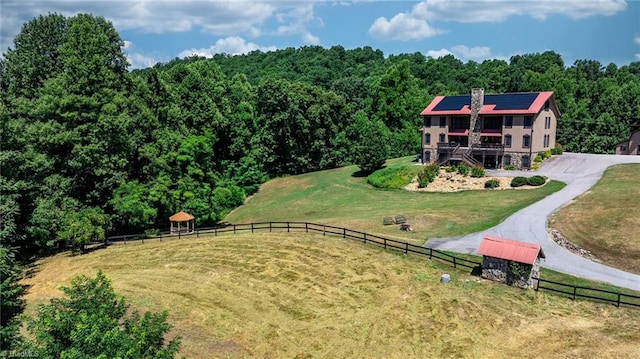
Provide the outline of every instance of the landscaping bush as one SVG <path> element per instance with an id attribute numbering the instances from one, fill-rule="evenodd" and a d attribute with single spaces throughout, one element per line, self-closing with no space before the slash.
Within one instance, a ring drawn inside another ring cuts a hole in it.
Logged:
<path id="1" fill-rule="evenodd" d="M 520 176 L 518 176 L 513 178 L 510 184 L 511 187 L 520 187 L 528 184 L 528 180 L 526 177 Z"/>
<path id="2" fill-rule="evenodd" d="M 536 170 L 540 168 L 540 162 L 534 162 L 531 167 L 532 170 Z"/>
<path id="3" fill-rule="evenodd" d="M 527 180 L 527 184 L 533 186 L 539 186 L 543 185 L 546 181 L 546 178 L 542 176 L 538 175 L 534 175 L 536 176 L 529 177 Z"/>
<path id="4" fill-rule="evenodd" d="M 481 178 L 485 176 L 485 171 L 483 167 L 479 166 L 474 166 L 471 170 L 471 177 L 477 178 Z"/>
<path id="5" fill-rule="evenodd" d="M 537 154 L 534 159 L 535 164 L 536 163 L 539 163 L 543 161 L 544 159 L 542 155 L 541 154 Z"/>
<path id="6" fill-rule="evenodd" d="M 423 170 L 418 173 L 418 184 L 419 188 L 423 188 L 427 187 L 428 183 L 433 182 L 438 174 L 440 170 L 440 166 L 436 164 L 432 164 L 425 166 Z"/>
<path id="7" fill-rule="evenodd" d="M 496 188 L 500 186 L 500 182 L 498 180 L 494 179 L 490 179 L 486 181 L 484 187 L 490 189 Z"/>
<path id="8" fill-rule="evenodd" d="M 456 171 L 456 167 L 455 165 L 451 165 L 447 167 L 446 166 L 445 171 L 448 173 L 454 172 Z"/>
<path id="9" fill-rule="evenodd" d="M 461 175 L 463 176 L 467 176 L 470 173 L 471 169 L 469 166 L 463 163 L 462 163 L 457 166 L 456 167 L 457 172 Z"/>
<path id="10" fill-rule="evenodd" d="M 388 167 L 376 171 L 367 177 L 367 183 L 378 188 L 389 189 L 402 188 L 411 182 L 411 181 L 419 170 L 419 166 L 401 166 L 397 167 Z"/>
<path id="11" fill-rule="evenodd" d="M 551 154 L 554 155 L 561 155 L 563 152 L 563 148 L 561 144 L 556 143 L 554 148 L 552 149 L 551 150 Z"/>
<path id="12" fill-rule="evenodd" d="M 516 169 L 515 165 L 514 165 L 508 164 L 510 165 L 505 165 L 504 168 L 504 170 L 514 170 Z"/>
<path id="13" fill-rule="evenodd" d="M 546 159 L 551 158 L 552 154 L 551 150 L 549 149 L 545 151 L 544 150 L 545 158 Z"/>

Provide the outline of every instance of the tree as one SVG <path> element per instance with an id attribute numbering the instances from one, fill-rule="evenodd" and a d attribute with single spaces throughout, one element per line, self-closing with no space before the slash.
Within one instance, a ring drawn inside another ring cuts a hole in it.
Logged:
<path id="1" fill-rule="evenodd" d="M 382 167 L 387 159 L 389 149 L 388 148 L 389 131 L 385 125 L 381 120 L 372 120 L 368 119 L 363 111 L 359 111 L 356 115 L 356 119 L 353 124 L 359 133 L 357 143 L 353 144 L 355 164 L 359 166 L 360 170 L 364 172 L 371 172 Z"/>
<path id="2" fill-rule="evenodd" d="M 16 343 L 19 339 L 19 327 L 15 317 L 22 311 L 23 305 L 23 301 L 21 297 L 24 291 L 24 287 L 18 283 L 21 271 L 15 259 L 15 251 L 8 247 L 0 246 L 0 296 L 1 300 L 0 315 L 1 319 L 0 336 L 0 355 L 4 351 L 10 350 L 16 347 Z"/>
<path id="3" fill-rule="evenodd" d="M 179 349 L 180 339 L 176 338 L 166 343 L 164 337 L 172 327 L 166 321 L 168 312 L 158 313 L 145 312 L 141 317 L 138 311 L 133 311 L 131 315 L 127 315 L 129 308 L 125 298 L 116 295 L 108 278 L 100 270 L 95 278 L 80 276 L 73 279 L 70 287 L 62 287 L 65 297 L 52 299 L 49 303 L 38 307 L 37 317 L 28 319 L 28 331 L 34 336 L 34 340 L 28 343 L 34 351 L 44 358 L 173 358 Z"/>

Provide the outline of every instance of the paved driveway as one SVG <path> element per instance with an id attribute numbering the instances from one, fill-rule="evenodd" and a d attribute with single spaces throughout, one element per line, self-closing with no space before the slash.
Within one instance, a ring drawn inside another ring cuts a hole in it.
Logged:
<path id="1" fill-rule="evenodd" d="M 601 177 L 605 169 L 612 165 L 626 163 L 640 163 L 640 156 L 626 156 L 567 153 L 560 156 L 555 156 L 548 160 L 536 172 L 525 172 L 525 175 L 539 174 L 567 183 L 566 187 L 536 203 L 517 212 L 498 225 L 485 231 L 464 236 L 459 238 L 429 239 L 424 246 L 462 253 L 470 253 L 475 254 L 484 234 L 527 242 L 541 244 L 547 258 L 540 262 L 543 267 L 597 281 L 607 282 L 615 285 L 640 291 L 640 275 L 629 273 L 597 263 L 576 255 L 555 243 L 549 236 L 547 230 L 547 217 L 555 211 L 592 187 Z M 514 176 L 519 172 L 507 171 L 488 172 L 488 175 Z"/>

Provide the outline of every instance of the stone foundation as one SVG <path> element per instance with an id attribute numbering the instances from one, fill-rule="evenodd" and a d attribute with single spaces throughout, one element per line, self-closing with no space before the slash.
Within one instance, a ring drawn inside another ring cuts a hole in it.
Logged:
<path id="1" fill-rule="evenodd" d="M 482 268 L 482 277 L 491 280 L 522 288 L 533 288 L 535 283 L 531 278 L 533 276 L 538 277 L 539 273 L 539 265 L 530 265 L 492 257 L 485 256 L 483 259 Z"/>

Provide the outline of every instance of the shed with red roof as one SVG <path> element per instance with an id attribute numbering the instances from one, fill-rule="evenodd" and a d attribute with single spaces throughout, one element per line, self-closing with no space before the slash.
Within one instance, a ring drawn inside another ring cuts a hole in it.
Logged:
<path id="1" fill-rule="evenodd" d="M 546 257 L 540 245 L 501 238 L 489 236 L 484 236 L 477 252 L 483 256 L 482 271 L 482 277 L 485 278 L 524 288 L 530 288 L 534 286 L 535 282 L 535 278 L 539 278 L 539 260 Z"/>

